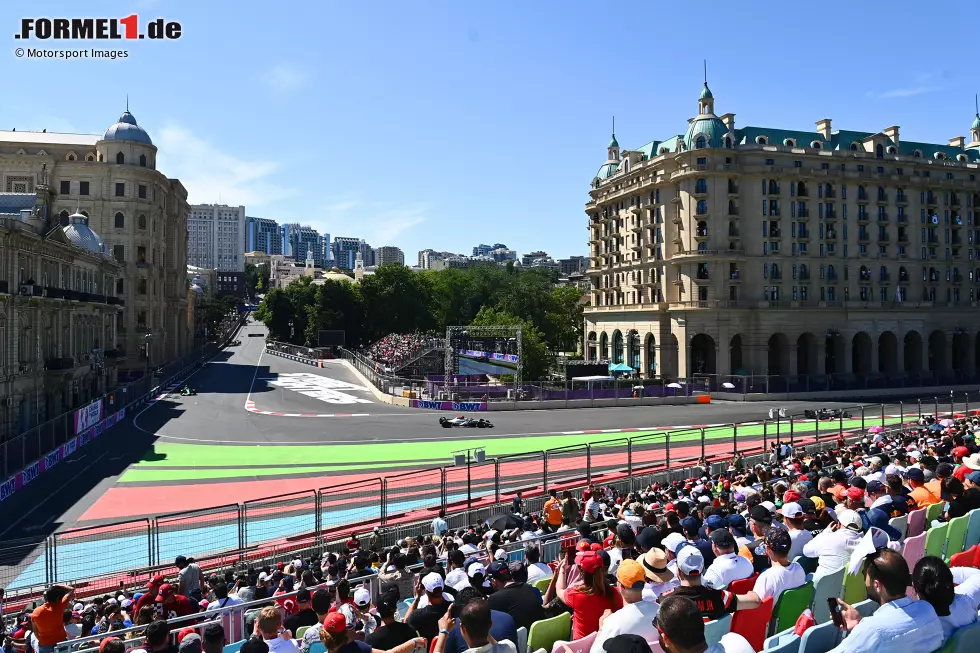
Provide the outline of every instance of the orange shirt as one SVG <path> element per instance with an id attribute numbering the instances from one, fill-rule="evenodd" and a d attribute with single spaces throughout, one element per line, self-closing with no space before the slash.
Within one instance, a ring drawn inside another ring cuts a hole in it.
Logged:
<path id="1" fill-rule="evenodd" d="M 926 486 L 921 486 L 912 490 L 909 496 L 915 503 L 918 509 L 922 509 L 934 504 L 940 503 L 943 500 L 938 496 L 930 491 Z"/>
<path id="2" fill-rule="evenodd" d="M 544 513 L 549 524 L 553 526 L 560 526 L 562 523 L 562 510 L 561 501 L 553 496 L 544 504 Z"/>
<path id="3" fill-rule="evenodd" d="M 45 603 L 33 611 L 31 615 L 33 626 L 39 645 L 44 646 L 53 646 L 67 639 L 67 633 L 64 626 L 64 612 L 70 605 L 70 594 L 66 594 L 60 602 L 54 603 Z"/>
<path id="4" fill-rule="evenodd" d="M 942 491 L 942 480 L 937 479 L 927 482 L 924 486 L 935 496 L 940 496 Z"/>

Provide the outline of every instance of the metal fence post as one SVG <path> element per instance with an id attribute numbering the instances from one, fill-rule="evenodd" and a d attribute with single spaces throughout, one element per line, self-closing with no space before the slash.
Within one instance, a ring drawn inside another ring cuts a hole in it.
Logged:
<path id="1" fill-rule="evenodd" d="M 706 456 L 705 429 L 701 427 L 700 431 L 701 449 L 701 457 L 703 460 Z"/>
<path id="2" fill-rule="evenodd" d="M 899 404 L 899 426 L 905 425 L 904 424 L 904 406 L 902 401 L 900 399 Z"/>
<path id="3" fill-rule="evenodd" d="M 763 419 L 763 456 L 765 453 L 768 448 L 768 420 Z"/>
<path id="4" fill-rule="evenodd" d="M 54 583 L 54 540 L 53 536 L 48 536 L 45 540 L 45 554 L 46 568 L 45 570 L 46 584 L 50 585 Z"/>
<path id="5" fill-rule="evenodd" d="M 446 469 L 445 467 L 440 469 L 440 487 L 441 507 L 445 509 L 447 506 L 447 492 Z M 466 455 L 469 457 L 469 454 Z"/>
<path id="6" fill-rule="evenodd" d="M 966 417 L 970 417 L 969 408 L 969 392 L 965 392 L 965 406 L 964 413 Z"/>
<path id="7" fill-rule="evenodd" d="M 795 439 L 794 430 L 794 421 L 790 415 L 789 419 L 790 431 L 790 439 L 789 443 L 791 448 L 791 456 L 792 454 L 792 450 L 794 446 Z"/>
<path id="8" fill-rule="evenodd" d="M 634 491 L 633 478 L 632 453 L 632 438 L 627 438 L 627 476 L 629 479 L 629 487 L 631 492 Z"/>
<path id="9" fill-rule="evenodd" d="M 587 485 L 591 486 L 592 482 L 591 457 L 591 445 L 586 443 L 586 458 L 587 466 L 586 464 L 587 480 Z"/>
<path id="10" fill-rule="evenodd" d="M 917 398 L 917 406 L 918 418 L 921 419 L 922 417 L 922 413 L 921 398 Z"/>
<path id="11" fill-rule="evenodd" d="M 147 552 L 148 556 L 147 559 L 148 565 L 153 566 L 155 562 L 153 554 L 153 548 L 154 533 L 156 525 L 156 519 L 152 520 L 153 521 L 148 520 L 147 537 Z"/>
<path id="12" fill-rule="evenodd" d="M 381 514 L 380 517 L 381 525 L 384 526 L 387 524 L 387 487 L 388 483 L 386 478 L 381 478 L 381 503 L 380 510 Z"/>
<path id="13" fill-rule="evenodd" d="M 669 471 L 670 463 L 670 431 L 665 432 L 665 469 Z"/>
<path id="14" fill-rule="evenodd" d="M 863 404 L 861 407 L 861 430 L 864 431 L 866 427 L 865 426 L 865 407 Z"/>
<path id="15" fill-rule="evenodd" d="M 542 451 L 543 457 L 543 481 L 542 485 L 544 494 L 547 495 L 549 490 L 548 485 L 548 465 L 549 455 L 548 450 Z"/>
<path id="16" fill-rule="evenodd" d="M 881 427 L 884 428 L 885 426 L 885 406 L 882 402 L 881 407 Z"/>
<path id="17" fill-rule="evenodd" d="M 954 417 L 955 412 L 954 403 L 954 393 L 951 389 L 950 394 L 950 418 L 953 419 Z"/>
<path id="18" fill-rule="evenodd" d="M 819 426 L 820 422 L 819 417 L 818 415 L 814 420 L 815 424 L 815 442 L 819 443 L 820 439 L 820 435 Z"/>
<path id="19" fill-rule="evenodd" d="M 494 461 L 495 490 L 495 502 L 499 503 L 501 501 L 500 486 L 500 463 L 499 458 L 495 458 Z"/>
<path id="20" fill-rule="evenodd" d="M 737 435 L 737 423 L 733 423 L 732 427 L 733 429 L 733 455 L 738 454 Z"/>
<path id="21" fill-rule="evenodd" d="M 938 420 L 939 418 L 939 411 L 938 396 L 934 396 L 934 418 Z"/>
<path id="22" fill-rule="evenodd" d="M 314 528 L 315 536 L 317 540 L 318 546 L 322 545 L 322 496 L 320 491 L 316 489 L 314 497 L 315 518 L 314 523 Z"/>

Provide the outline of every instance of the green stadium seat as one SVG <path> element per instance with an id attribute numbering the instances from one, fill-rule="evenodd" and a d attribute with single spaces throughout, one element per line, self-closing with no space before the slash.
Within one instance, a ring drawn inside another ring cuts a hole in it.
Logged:
<path id="1" fill-rule="evenodd" d="M 571 633 L 571 615 L 566 612 L 555 617 L 539 621 L 531 625 L 528 637 L 528 649 L 535 651 L 539 649 L 552 650 L 555 642 L 560 640 L 569 641 Z"/>
<path id="2" fill-rule="evenodd" d="M 780 595 L 773 610 L 773 617 L 771 625 L 773 632 L 780 632 L 795 625 L 797 620 L 803 612 L 811 606 L 814 594 L 814 582 L 808 582 L 801 586 L 796 588 L 784 590 Z"/>

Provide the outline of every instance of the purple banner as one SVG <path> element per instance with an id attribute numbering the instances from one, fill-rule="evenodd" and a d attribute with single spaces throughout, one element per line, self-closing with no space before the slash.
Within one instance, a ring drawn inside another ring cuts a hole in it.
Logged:
<path id="1" fill-rule="evenodd" d="M 102 400 L 101 398 L 76 411 L 74 416 L 75 430 L 76 435 L 86 430 L 96 424 L 102 418 Z"/>
<path id="2" fill-rule="evenodd" d="M 122 409 L 103 420 L 95 423 L 56 449 L 31 464 L 22 471 L 9 478 L 0 485 L 0 503 L 43 473 L 49 470 L 74 453 L 81 447 L 100 435 L 109 428 L 125 419 L 126 411 Z M 76 412 L 76 426 L 78 422 L 78 413 L 87 410 L 97 403 L 101 411 L 101 400 Z"/>
<path id="3" fill-rule="evenodd" d="M 487 406 L 486 402 L 461 402 L 441 401 L 419 400 L 411 400 L 411 407 L 435 410 L 441 410 L 459 412 L 468 412 L 487 411 Z"/>

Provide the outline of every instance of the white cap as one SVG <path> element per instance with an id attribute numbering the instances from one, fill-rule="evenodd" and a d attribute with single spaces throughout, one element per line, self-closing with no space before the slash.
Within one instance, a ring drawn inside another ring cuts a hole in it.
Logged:
<path id="1" fill-rule="evenodd" d="M 686 542 L 684 536 L 676 532 L 672 532 L 662 539 L 662 545 L 664 550 L 670 553 L 675 553 L 682 544 Z"/>
<path id="2" fill-rule="evenodd" d="M 798 502 L 788 502 L 783 505 L 779 512 L 782 516 L 790 518 L 798 518 L 804 514 L 802 508 Z"/>
<path id="3" fill-rule="evenodd" d="M 261 582 L 267 582 L 270 578 L 270 577 L 267 573 L 263 572 L 261 572 L 258 577 L 258 581 Z"/>
<path id="4" fill-rule="evenodd" d="M 776 512 L 776 507 L 774 503 L 770 501 L 763 501 L 759 504 L 766 508 L 770 513 L 775 514 Z"/>
<path id="5" fill-rule="evenodd" d="M 885 467 L 884 473 L 887 475 L 890 474 L 895 474 L 897 475 L 901 473 L 898 467 L 894 464 L 890 464 Z"/>
<path id="6" fill-rule="evenodd" d="M 118 603 L 116 599 L 114 598 L 110 598 L 106 600 L 106 603 L 110 605 L 117 605 Z"/>
<path id="7" fill-rule="evenodd" d="M 698 497 L 699 504 L 700 503 L 709 503 L 710 499 L 706 496 L 702 495 Z"/>
<path id="8" fill-rule="evenodd" d="M 494 559 L 500 561 L 508 561 L 508 552 L 501 548 L 496 551 L 494 555 Z"/>
<path id="9" fill-rule="evenodd" d="M 484 565 L 478 562 L 475 562 L 468 567 L 467 573 L 470 578 L 477 574 L 486 575 L 486 571 Z"/>
<path id="10" fill-rule="evenodd" d="M 853 530 L 862 531 L 863 523 L 860 514 L 856 511 L 848 509 L 843 509 L 837 512 L 837 519 L 843 527 L 849 527 Z"/>
<path id="11" fill-rule="evenodd" d="M 704 559 L 700 551 L 691 545 L 681 547 L 677 554 L 677 564 L 678 570 L 685 574 L 690 575 L 703 572 Z"/>
<path id="12" fill-rule="evenodd" d="M 362 587 L 356 589 L 353 595 L 353 602 L 359 607 L 365 607 L 371 604 L 371 593 L 366 589 Z"/>
<path id="13" fill-rule="evenodd" d="M 74 612 L 81 612 L 83 611 L 85 606 L 81 603 L 79 602 L 74 604 L 73 609 Z"/>
<path id="14" fill-rule="evenodd" d="M 125 599 L 120 602 L 120 604 L 123 609 L 127 609 L 133 605 L 133 600 L 129 599 Z"/>
<path id="15" fill-rule="evenodd" d="M 125 595 L 121 594 L 119 594 L 116 598 L 117 601 L 120 602 L 120 603 L 126 599 Z"/>
<path id="16" fill-rule="evenodd" d="M 293 561 L 293 564 L 296 569 L 301 568 L 305 565 L 301 559 L 297 559 Z"/>
<path id="17" fill-rule="evenodd" d="M 422 579 L 422 584 L 426 591 L 430 593 L 436 593 L 438 590 L 440 593 L 443 588 L 443 578 L 437 573 L 431 572 Z"/>

